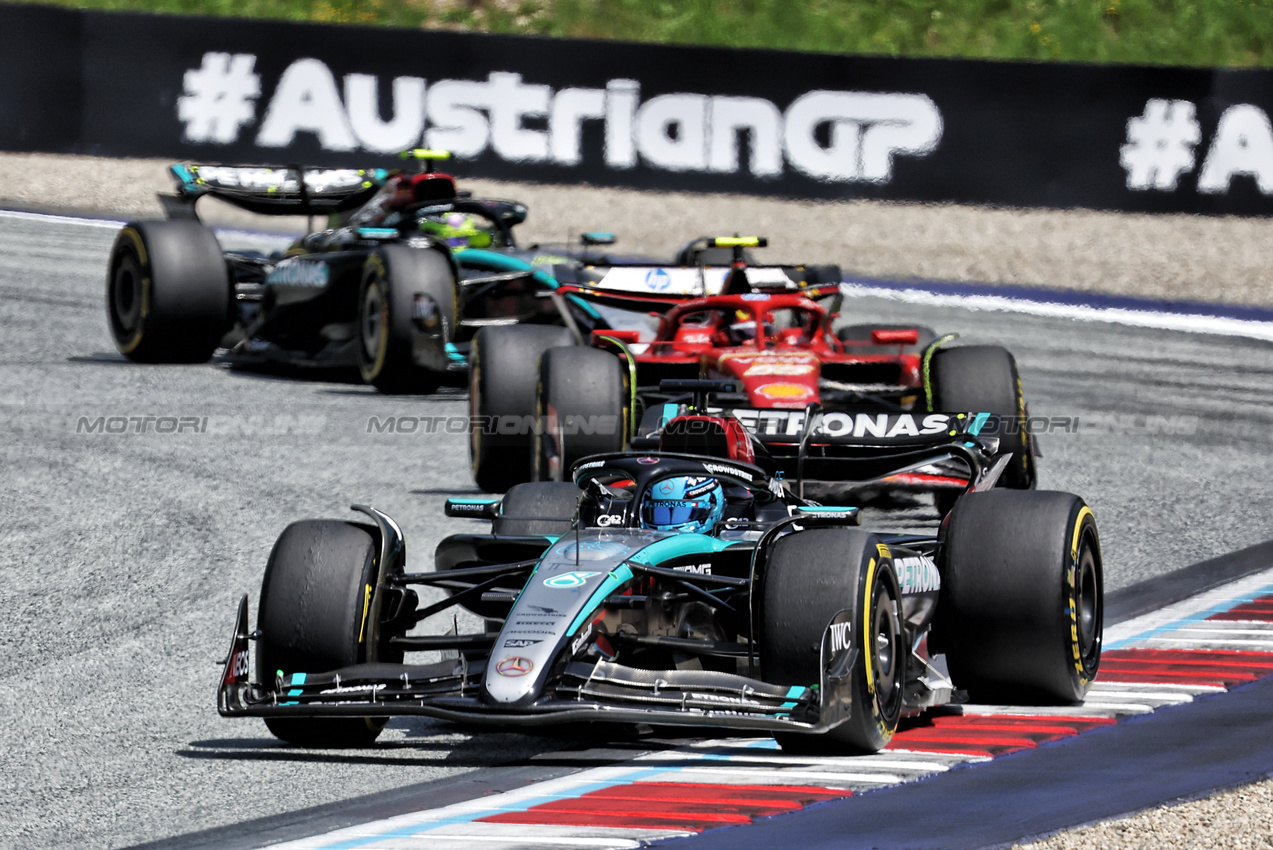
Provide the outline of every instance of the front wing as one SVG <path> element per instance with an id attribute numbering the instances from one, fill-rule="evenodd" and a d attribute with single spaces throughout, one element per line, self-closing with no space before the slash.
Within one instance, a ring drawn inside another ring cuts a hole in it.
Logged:
<path id="1" fill-rule="evenodd" d="M 822 649 L 822 681 L 809 687 L 770 684 L 747 676 L 703 670 L 643 670 L 604 660 L 567 662 L 532 704 L 512 707 L 487 703 L 480 692 L 487 661 L 471 662 L 464 656 L 425 665 L 369 663 L 318 673 L 281 673 L 269 685 L 252 679 L 249 673 L 249 636 L 247 630 L 247 596 L 240 600 L 233 641 L 218 691 L 218 712 L 226 717 L 348 717 L 429 716 L 468 724 L 541 726 L 577 722 L 632 723 L 818 733 L 833 729 L 849 718 L 850 678 L 858 648 L 844 644 L 851 616 L 847 610 L 838 614 L 826 628 Z"/>

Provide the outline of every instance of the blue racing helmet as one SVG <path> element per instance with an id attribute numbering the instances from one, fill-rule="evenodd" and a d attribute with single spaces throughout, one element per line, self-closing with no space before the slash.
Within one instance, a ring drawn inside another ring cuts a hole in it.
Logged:
<path id="1" fill-rule="evenodd" d="M 646 490 L 641 504 L 640 515 L 641 527 L 664 531 L 709 532 L 722 517 L 725 504 L 723 488 L 715 478 L 701 476 L 683 476 L 663 479 Z"/>

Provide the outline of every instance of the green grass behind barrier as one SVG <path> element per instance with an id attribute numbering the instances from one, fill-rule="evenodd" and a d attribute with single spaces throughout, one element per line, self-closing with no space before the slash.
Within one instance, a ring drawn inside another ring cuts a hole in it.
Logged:
<path id="1" fill-rule="evenodd" d="M 893 55 L 1230 66 L 1273 66 L 1273 0 L 893 0 L 37 0 L 41 3 L 77 7 L 418 27 L 441 27 L 477 31 L 656 42 Z"/>

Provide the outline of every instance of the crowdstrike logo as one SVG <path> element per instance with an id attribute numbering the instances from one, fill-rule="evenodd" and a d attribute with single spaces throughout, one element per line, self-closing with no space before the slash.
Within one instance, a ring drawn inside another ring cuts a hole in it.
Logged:
<path id="1" fill-rule="evenodd" d="M 290 147 L 299 134 L 312 134 L 327 151 L 391 153 L 419 145 L 450 150 L 458 158 L 475 158 L 490 151 L 508 162 L 576 166 L 584 164 L 584 126 L 593 121 L 603 126 L 605 168 L 621 171 L 642 165 L 664 171 L 733 174 L 743 171 L 759 179 L 779 179 L 789 168 L 822 182 L 888 183 L 896 155 L 923 157 L 935 150 L 942 136 L 942 117 L 934 102 L 922 94 L 811 90 L 797 97 L 783 110 L 765 98 L 684 93 L 665 94 L 642 100 L 639 80 L 612 79 L 602 88 L 554 88 L 525 81 L 519 72 L 491 72 L 485 80 L 435 80 L 404 76 L 391 80 L 392 115 L 384 117 L 380 108 L 380 78 L 351 72 L 339 82 L 324 62 L 314 58 L 299 58 L 284 70 L 258 117 L 257 100 L 263 91 L 252 54 L 206 54 L 200 68 L 187 71 L 177 113 L 189 142 L 232 145 L 258 121 L 254 144 L 263 149 Z"/>

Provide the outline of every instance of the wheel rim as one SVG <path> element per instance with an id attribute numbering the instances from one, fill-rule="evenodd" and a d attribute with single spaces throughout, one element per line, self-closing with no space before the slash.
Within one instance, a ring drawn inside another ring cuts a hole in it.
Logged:
<path id="1" fill-rule="evenodd" d="M 117 267 L 112 278 L 111 295 L 112 311 L 117 331 L 121 337 L 127 337 L 134 333 L 140 324 L 142 299 L 142 286 L 140 273 L 131 257 L 126 257 Z"/>
<path id="2" fill-rule="evenodd" d="M 374 279 L 368 283 L 365 291 L 360 325 L 362 346 L 366 363 L 379 365 L 384 329 L 388 319 L 387 303 L 383 297 L 378 281 Z"/>
<path id="3" fill-rule="evenodd" d="M 1080 656 L 1085 666 L 1090 668 L 1099 652 L 1101 619 L 1099 584 L 1095 557 L 1088 536 L 1084 535 L 1075 577 L 1076 622 Z"/>
<path id="4" fill-rule="evenodd" d="M 904 658 L 897 602 L 886 582 L 878 582 L 874 594 L 874 604 L 872 660 L 875 672 L 875 699 L 883 718 L 890 721 L 897 716 L 897 710 L 900 706 L 900 674 Z"/>

